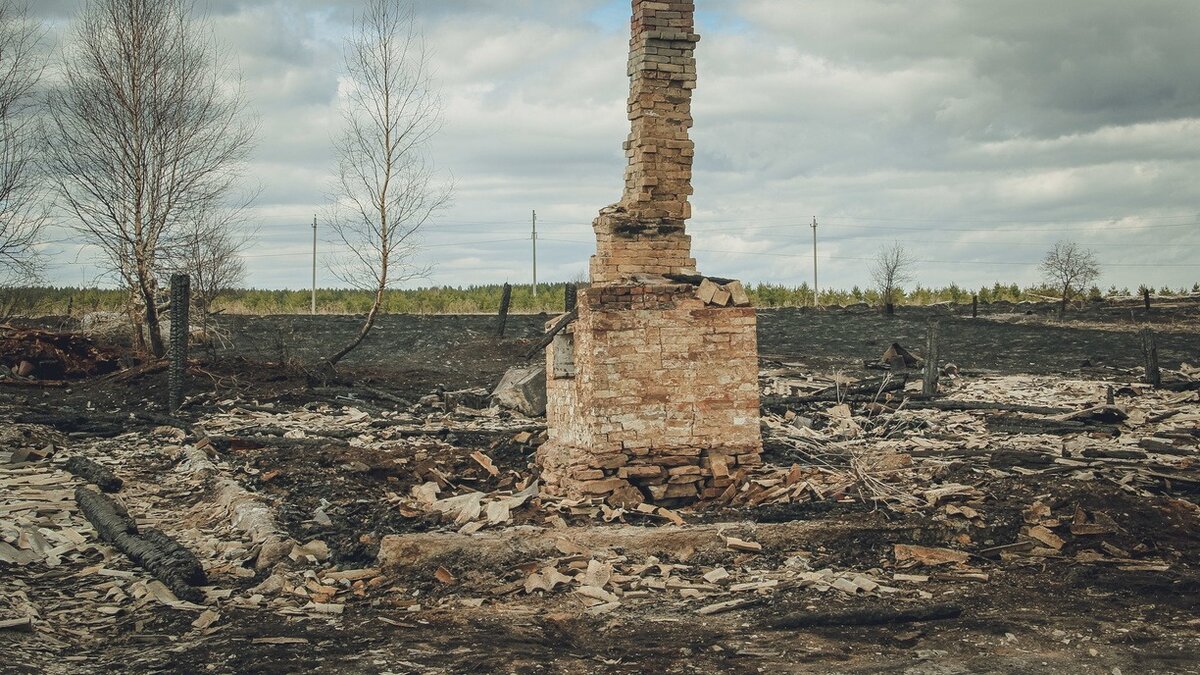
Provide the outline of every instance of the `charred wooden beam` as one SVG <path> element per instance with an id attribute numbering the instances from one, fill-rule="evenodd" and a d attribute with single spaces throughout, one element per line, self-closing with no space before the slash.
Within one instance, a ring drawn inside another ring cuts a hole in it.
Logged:
<path id="1" fill-rule="evenodd" d="M 558 321 L 546 334 L 543 338 L 526 353 L 525 358 L 528 360 L 540 353 L 552 342 L 555 336 L 569 325 L 573 321 L 577 319 L 579 314 L 578 307 L 562 316 Z"/>
<path id="2" fill-rule="evenodd" d="M 812 612 L 808 611 L 791 614 L 776 618 L 769 623 L 770 627 L 777 629 L 789 629 L 828 626 L 870 626 L 953 619 L 962 615 L 962 607 L 952 604 L 936 604 L 926 606 L 907 608 L 882 607 L 878 608 L 861 608 L 839 611 Z"/>
<path id="3" fill-rule="evenodd" d="M 686 283 L 697 286 L 706 279 L 718 285 L 725 285 L 733 282 L 736 280 L 717 277 L 706 277 L 701 275 L 667 274 L 663 276 L 668 280 L 680 283 Z"/>
<path id="4" fill-rule="evenodd" d="M 938 330 L 939 326 L 937 321 L 931 321 L 928 326 L 927 344 L 924 368 L 922 393 L 927 396 L 936 395 L 937 391 L 939 373 L 938 368 Z"/>
<path id="5" fill-rule="evenodd" d="M 1073 409 L 1066 408 L 979 401 L 962 401 L 942 399 L 928 400 L 909 399 L 905 407 L 934 409 L 952 411 L 992 411 L 1013 412 L 1048 415 L 1056 415 L 1070 413 Z"/>

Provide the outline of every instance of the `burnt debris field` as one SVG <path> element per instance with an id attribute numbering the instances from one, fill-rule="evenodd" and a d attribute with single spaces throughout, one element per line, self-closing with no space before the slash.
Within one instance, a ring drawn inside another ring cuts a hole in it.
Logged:
<path id="1" fill-rule="evenodd" d="M 168 411 L 166 369 L 52 317 L 3 327 L 5 377 L 0 382 L 0 639 L 7 672 L 838 672 L 1188 672 L 1196 667 L 1200 634 L 1200 509 L 1200 304 L 1194 296 L 1157 304 L 1148 315 L 1139 306 L 1098 303 L 1060 323 L 1050 305 L 989 306 L 974 319 L 960 308 L 903 308 L 894 318 L 861 309 L 759 311 L 763 455 L 722 498 L 689 505 L 619 507 L 601 500 L 553 498 L 541 491 L 534 453 L 546 437 L 545 418 L 493 405 L 489 393 L 510 366 L 521 366 L 553 316 L 510 316 L 507 338 L 495 337 L 495 317 L 389 315 L 332 377 L 312 374 L 313 359 L 356 329 L 352 316 L 227 317 L 222 324 L 228 343 L 193 350 L 184 406 Z M 930 320 L 937 320 L 937 394 L 921 394 Z M 1148 384 L 1141 328 L 1154 329 L 1160 385 Z M 894 342 L 911 354 L 912 362 L 884 357 Z"/>

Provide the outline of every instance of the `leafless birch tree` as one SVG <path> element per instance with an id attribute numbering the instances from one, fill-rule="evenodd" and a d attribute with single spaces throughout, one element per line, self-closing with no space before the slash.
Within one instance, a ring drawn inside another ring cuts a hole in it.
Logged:
<path id="1" fill-rule="evenodd" d="M 1099 265 L 1092 251 L 1081 248 L 1073 242 L 1061 242 L 1056 243 L 1043 260 L 1040 267 L 1047 282 L 1061 290 L 1060 318 L 1064 316 L 1070 299 L 1075 292 L 1081 291 L 1098 277 L 1100 272 Z"/>
<path id="2" fill-rule="evenodd" d="M 916 261 L 898 241 L 891 246 L 881 248 L 876 255 L 871 268 L 872 279 L 878 291 L 885 313 L 889 315 L 894 314 L 894 308 L 900 288 L 904 284 L 912 280 L 911 271 Z"/>
<path id="3" fill-rule="evenodd" d="M 426 273 L 415 264 L 419 233 L 435 214 L 449 204 L 451 185 L 437 181 L 427 145 L 441 126 L 440 98 L 431 77 L 429 58 L 415 18 L 413 0 L 368 0 L 366 8 L 356 19 L 354 33 L 346 42 L 347 71 L 351 82 L 344 109 L 346 129 L 337 145 L 338 160 L 331 228 L 349 252 L 331 267 L 344 282 L 374 292 L 373 301 L 361 329 L 350 342 L 325 360 L 332 367 L 363 341 L 376 321 L 388 287 Z"/>
<path id="4" fill-rule="evenodd" d="M 60 197 L 82 235 L 102 252 L 111 271 L 117 274 L 130 293 L 129 309 L 137 344 L 160 356 L 165 352 L 156 302 L 163 244 L 173 230 L 212 211 L 229 194 L 250 148 L 254 129 L 244 121 L 241 95 L 229 93 L 234 80 L 208 36 L 206 24 L 193 16 L 189 0 L 88 0 L 76 21 L 74 39 L 64 54 L 63 83 L 50 94 L 46 160 Z"/>
<path id="5" fill-rule="evenodd" d="M 11 0 L 0 0 L 0 284 L 6 285 L 21 281 L 26 284 L 39 276 L 42 261 L 36 250 L 46 218 L 40 187 L 41 182 L 36 155 L 37 144 L 34 91 L 44 69 L 37 50 L 42 30 L 28 18 L 25 9 Z"/>

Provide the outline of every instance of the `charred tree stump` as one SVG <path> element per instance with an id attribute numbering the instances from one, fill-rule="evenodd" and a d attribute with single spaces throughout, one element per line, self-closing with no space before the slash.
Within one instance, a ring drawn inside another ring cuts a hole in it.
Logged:
<path id="1" fill-rule="evenodd" d="M 172 411 L 178 410 L 183 402 L 188 354 L 190 290 L 190 277 L 185 274 L 176 274 L 171 276 L 170 299 L 171 305 L 170 334 L 171 346 L 168 379 L 168 408 Z"/>
<path id="2" fill-rule="evenodd" d="M 1146 328 L 1141 331 L 1142 347 L 1145 360 L 1145 377 L 1147 382 L 1156 387 L 1161 386 L 1161 375 L 1159 367 L 1156 340 L 1154 333 L 1152 329 Z"/>
<path id="3" fill-rule="evenodd" d="M 139 533 L 135 522 L 122 506 L 107 496 L 84 486 L 76 487 L 75 498 L 80 510 L 104 541 L 111 543 L 119 550 L 166 585 L 177 598 L 198 603 L 204 601 L 204 595 L 197 586 L 207 584 L 207 579 L 203 567 L 194 554 L 162 532 L 152 529 Z"/>
<path id="4" fill-rule="evenodd" d="M 1149 312 L 1151 308 L 1151 297 L 1150 299 L 1151 291 L 1147 288 L 1143 288 L 1142 292 L 1143 296 L 1144 308 L 1146 312 Z"/>
<path id="5" fill-rule="evenodd" d="M 67 471 L 95 485 L 104 492 L 116 492 L 120 490 L 123 484 L 122 480 L 114 475 L 112 471 L 90 459 L 79 456 L 73 456 L 67 460 L 64 467 Z"/>
<path id="6" fill-rule="evenodd" d="M 498 314 L 497 333 L 497 337 L 503 338 L 505 334 L 507 318 L 510 306 L 512 289 L 511 284 L 505 283 L 503 287 L 501 300 Z"/>
<path id="7" fill-rule="evenodd" d="M 937 392 L 939 371 L 938 370 L 938 321 L 931 321 L 928 326 L 927 344 L 922 392 L 924 396 L 934 396 Z"/>
<path id="8" fill-rule="evenodd" d="M 978 296 L 973 294 L 972 299 L 972 305 L 971 314 L 972 318 L 977 318 L 978 304 Z"/>

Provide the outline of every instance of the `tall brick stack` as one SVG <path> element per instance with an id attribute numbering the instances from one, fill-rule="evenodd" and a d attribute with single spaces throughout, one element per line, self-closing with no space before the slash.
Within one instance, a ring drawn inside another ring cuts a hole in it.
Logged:
<path id="1" fill-rule="evenodd" d="M 593 257 L 591 269 L 593 283 L 609 283 L 634 274 L 695 274 L 695 260 L 690 257 L 690 238 L 684 232 L 684 222 L 690 215 L 691 174 L 694 145 L 687 134 L 692 122 L 690 97 L 697 80 L 694 50 L 700 36 L 694 33 L 694 2 L 634 2 L 628 72 L 632 83 L 627 107 L 632 130 L 624 146 L 628 160 L 625 176 L 625 191 L 620 203 L 602 211 L 593 224 L 598 240 L 597 254 Z"/>
<path id="2" fill-rule="evenodd" d="M 748 468 L 760 463 L 759 400 L 755 314 L 740 283 L 719 284 L 697 276 L 684 223 L 688 217 L 692 158 L 690 96 L 696 85 L 694 3 L 634 0 L 629 68 L 631 133 L 625 147 L 629 161 L 623 200 L 602 210 L 593 224 L 598 248 L 591 264 L 592 287 L 579 291 L 576 320 L 547 347 L 547 415 L 550 439 L 537 453 L 546 492 L 568 496 L 603 498 L 611 504 L 630 508 L 646 502 L 671 505 L 730 496 Z"/>

